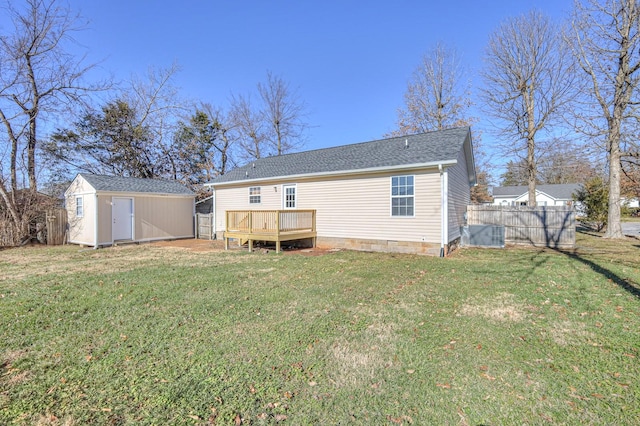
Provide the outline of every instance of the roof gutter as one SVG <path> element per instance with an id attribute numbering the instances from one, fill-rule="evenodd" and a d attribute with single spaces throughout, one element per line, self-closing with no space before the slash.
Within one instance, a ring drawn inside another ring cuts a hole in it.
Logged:
<path id="1" fill-rule="evenodd" d="M 253 183 L 285 179 L 290 180 L 311 179 L 309 178 L 348 175 L 359 175 L 380 172 L 394 172 L 422 168 L 433 168 L 438 167 L 438 169 L 450 166 L 457 164 L 457 160 L 447 160 L 449 161 L 410 164 L 394 166 L 384 166 L 353 170 L 346 170 L 326 172 L 308 173 L 292 175 L 284 175 L 253 179 L 242 179 L 217 183 L 215 182 L 204 183 L 203 185 L 212 187 L 219 186 L 228 186 L 249 183 Z"/>

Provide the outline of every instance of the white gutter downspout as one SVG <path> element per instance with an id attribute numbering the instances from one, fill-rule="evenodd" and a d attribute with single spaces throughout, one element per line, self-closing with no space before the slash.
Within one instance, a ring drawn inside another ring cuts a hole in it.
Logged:
<path id="1" fill-rule="evenodd" d="M 437 166 L 440 172 L 441 182 L 441 240 L 440 257 L 444 257 L 445 253 L 445 248 L 448 230 L 447 199 L 448 195 L 446 189 L 446 177 L 442 163 Z"/>

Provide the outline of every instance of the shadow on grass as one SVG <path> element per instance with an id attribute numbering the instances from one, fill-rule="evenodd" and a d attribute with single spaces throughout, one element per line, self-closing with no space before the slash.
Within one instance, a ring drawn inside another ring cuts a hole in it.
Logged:
<path id="1" fill-rule="evenodd" d="M 640 299 L 640 284 L 628 278 L 622 277 L 610 270 L 589 259 L 582 255 L 576 250 L 571 251 L 558 246 L 560 239 L 559 235 L 554 238 L 548 231 L 545 225 L 546 246 L 549 248 L 567 256 L 590 267 L 595 272 L 610 280 L 620 287 L 634 296 Z M 598 233 L 594 233 L 587 228 L 581 226 L 577 226 L 575 231 L 595 237 L 599 237 Z M 565 216 L 562 228 L 564 230 L 568 222 L 568 216 Z M 540 217 L 541 223 L 545 223 L 546 217 Z M 633 247 L 640 247 L 640 245 L 633 245 Z M 542 214 L 546 214 L 545 210 Z"/>
<path id="2" fill-rule="evenodd" d="M 640 284 L 628 278 L 624 278 L 610 270 L 600 265 L 593 261 L 586 258 L 575 251 L 571 251 L 559 249 L 554 250 L 588 266 L 595 272 L 610 280 L 617 285 L 634 296 L 640 299 Z"/>

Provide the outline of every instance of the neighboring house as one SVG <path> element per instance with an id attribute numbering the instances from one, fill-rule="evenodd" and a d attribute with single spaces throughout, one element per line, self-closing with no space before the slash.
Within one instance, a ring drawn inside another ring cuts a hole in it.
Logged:
<path id="1" fill-rule="evenodd" d="M 573 195 L 580 189 L 581 185 L 576 183 L 571 184 L 558 184 L 536 185 L 536 202 L 538 206 L 565 206 L 574 204 Z M 511 206 L 528 204 L 528 186 L 505 186 L 501 187 L 493 187 L 492 194 L 494 198 L 493 205 L 509 205 Z"/>
<path id="2" fill-rule="evenodd" d="M 82 173 L 77 175 L 65 193 L 65 198 L 69 227 L 69 242 L 96 247 L 111 245 L 118 242 L 139 242 L 194 237 L 194 206 L 195 194 L 178 182 L 158 179 L 149 179 L 96 175 Z"/>
<path id="3" fill-rule="evenodd" d="M 628 208 L 639 208 L 640 206 L 640 200 L 637 198 L 628 198 L 622 197 L 621 200 L 622 205 Z"/>
<path id="4" fill-rule="evenodd" d="M 315 210 L 316 230 L 316 243 L 317 247 L 445 255 L 458 242 L 466 208 L 470 200 L 470 188 L 476 184 L 476 177 L 470 129 L 466 127 L 413 135 L 258 159 L 218 177 L 205 185 L 212 187 L 214 197 L 215 231 L 220 239 L 225 229 L 225 212 L 232 210 Z"/>

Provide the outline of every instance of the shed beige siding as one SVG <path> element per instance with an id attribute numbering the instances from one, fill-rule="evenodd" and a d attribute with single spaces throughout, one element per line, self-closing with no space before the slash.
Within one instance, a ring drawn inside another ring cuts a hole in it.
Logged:
<path id="1" fill-rule="evenodd" d="M 95 226 L 96 198 L 94 189 L 83 179 L 79 178 L 74 180 L 65 193 L 65 203 L 69 227 L 69 231 L 68 242 L 77 244 L 90 245 L 95 245 Z M 82 197 L 83 201 L 83 216 L 79 218 L 76 214 L 76 197 Z"/>
<path id="2" fill-rule="evenodd" d="M 97 196 L 98 214 L 98 245 L 108 245 L 112 244 L 112 207 L 111 202 L 112 196 L 101 194 Z"/>
<path id="3" fill-rule="evenodd" d="M 133 200 L 133 220 L 132 240 L 138 242 L 158 240 L 194 237 L 194 196 L 132 193 L 112 192 L 98 192 L 84 179 L 79 174 L 65 193 L 65 198 L 69 227 L 69 242 L 95 246 L 113 245 L 112 220 L 112 201 L 114 197 L 129 198 Z M 83 196 L 84 212 L 83 217 L 76 217 L 76 196 Z"/>
<path id="4" fill-rule="evenodd" d="M 216 232 L 221 233 L 225 227 L 225 211 L 250 209 L 254 210 L 283 209 L 283 184 L 296 184 L 296 193 L 297 209 L 317 209 L 316 220 L 317 237 L 398 241 L 439 244 L 441 226 L 440 177 L 438 169 L 427 170 L 392 173 L 382 173 L 354 176 L 309 179 L 296 181 L 275 181 L 216 188 Z M 415 217 L 391 217 L 391 175 L 415 175 Z M 261 204 L 249 204 L 249 186 L 261 186 Z"/>
<path id="5" fill-rule="evenodd" d="M 133 198 L 133 212 L 134 216 L 133 229 L 133 240 L 139 242 L 179 238 L 194 238 L 194 201 L 193 197 L 180 197 L 118 193 L 103 193 L 98 196 L 99 213 L 98 211 L 99 245 L 108 245 L 113 243 L 112 228 L 112 197 Z"/>
<path id="6" fill-rule="evenodd" d="M 134 197 L 134 210 L 135 220 L 134 225 L 135 239 L 138 241 L 146 241 L 162 239 L 179 238 L 194 238 L 194 224 L 193 220 L 194 212 L 194 201 L 193 197 L 184 197 L 180 198 L 156 196 L 157 197 Z"/>

